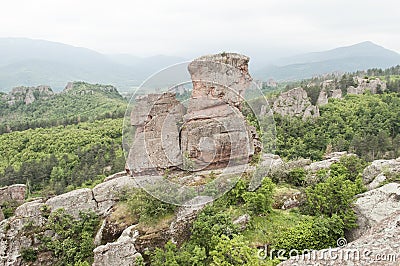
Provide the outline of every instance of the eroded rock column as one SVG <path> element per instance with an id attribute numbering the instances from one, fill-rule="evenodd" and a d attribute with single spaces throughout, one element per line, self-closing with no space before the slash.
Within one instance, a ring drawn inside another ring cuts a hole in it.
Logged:
<path id="1" fill-rule="evenodd" d="M 193 89 L 188 108 L 181 131 L 181 146 L 184 163 L 194 170 L 216 168 L 247 163 L 254 152 L 253 137 L 252 130 L 240 110 L 246 88 L 250 86 L 252 79 L 248 72 L 248 66 L 249 58 L 242 55 L 230 53 L 223 53 L 218 55 L 203 56 L 190 63 L 188 68 L 193 82 Z"/>

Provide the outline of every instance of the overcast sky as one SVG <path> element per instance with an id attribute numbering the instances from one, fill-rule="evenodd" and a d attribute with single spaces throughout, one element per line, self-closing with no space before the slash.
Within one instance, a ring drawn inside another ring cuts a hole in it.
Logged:
<path id="1" fill-rule="evenodd" d="M 188 58 L 202 54 L 225 51 L 239 52 L 252 56 L 263 56 L 272 58 L 305 52 L 324 50 L 369 40 L 388 48 L 400 52 L 400 1 L 394 0 L 371 1 L 331 0 L 316 0 L 236 1 L 232 0 L 224 1 L 213 0 L 193 1 L 168 0 L 164 1 L 144 0 L 138 1 L 124 0 L 13 0 L 2 1 L 0 9 L 0 37 L 23 37 L 49 40 L 89 48 L 104 53 L 128 53 L 139 56 L 147 56 L 161 54 L 182 56 Z"/>

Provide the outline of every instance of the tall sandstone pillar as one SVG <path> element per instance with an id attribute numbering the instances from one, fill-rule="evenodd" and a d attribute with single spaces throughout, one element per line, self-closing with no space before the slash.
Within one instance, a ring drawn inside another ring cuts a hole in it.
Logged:
<path id="1" fill-rule="evenodd" d="M 255 128 L 249 125 L 241 112 L 241 107 L 246 89 L 251 85 L 252 79 L 248 72 L 249 57 L 232 53 L 219 54 L 200 57 L 189 64 L 188 68 L 193 84 L 193 90 L 186 110 L 176 98 L 174 93 L 152 94 L 137 99 L 131 115 L 131 125 L 135 127 L 135 138 L 131 147 L 127 161 L 127 169 L 133 174 L 146 174 L 150 171 L 177 168 L 196 171 L 204 169 L 211 169 L 248 163 L 255 152 L 255 148 L 260 146 Z"/>

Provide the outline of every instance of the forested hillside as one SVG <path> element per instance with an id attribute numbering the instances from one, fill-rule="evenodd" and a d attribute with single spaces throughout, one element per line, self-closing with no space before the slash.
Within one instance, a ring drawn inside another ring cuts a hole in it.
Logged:
<path id="1" fill-rule="evenodd" d="M 301 118 L 275 115 L 275 119 L 277 131 L 277 154 L 290 159 L 301 157 L 316 160 L 321 159 L 325 152 L 338 151 L 350 151 L 355 153 L 369 161 L 381 158 L 397 158 L 400 154 L 400 98 L 398 93 L 387 93 L 380 95 L 348 95 L 343 99 L 331 99 L 328 104 L 320 107 L 320 117 L 316 119 L 308 119 L 304 121 Z"/>
<path id="2" fill-rule="evenodd" d="M 74 125 L 32 129 L 19 132 L 14 132 L 0 135 L 0 149 L 2 153 L 0 157 L 0 186 L 20 183 L 29 185 L 31 193 L 40 194 L 44 196 L 63 193 L 81 186 L 90 186 L 103 180 L 105 176 L 124 169 L 124 157 L 121 146 L 122 119 L 107 119 L 93 122 L 84 122 Z"/>
<path id="3" fill-rule="evenodd" d="M 82 82 L 75 82 L 62 92 L 47 98 L 40 98 L 29 104 L 24 103 L 24 101 L 18 101 L 12 104 L 7 103 L 7 94 L 0 95 L 0 134 L 7 132 L 18 131 L 24 130 L 29 128 L 48 127 L 64 125 L 76 124 L 80 122 L 91 121 L 107 118 L 118 118 L 123 116 L 126 108 L 126 101 L 113 86 L 94 84 L 90 84 Z"/>
<path id="4" fill-rule="evenodd" d="M 89 185 L 100 180 L 107 174 L 123 170 L 124 165 L 121 144 L 122 119 L 109 119 L 92 122 L 82 122 L 109 117 L 121 117 L 125 109 L 125 101 L 112 87 L 82 83 L 75 83 L 72 89 L 48 99 L 36 101 L 29 105 L 20 104 L 11 106 L 2 107 L 2 126 L 5 131 L 6 124 L 15 130 L 21 130 L 27 127 L 48 127 L 8 133 L 0 135 L 0 149 L 2 153 L 0 160 L 0 186 L 16 183 L 29 183 L 32 191 L 48 194 L 58 194 L 85 184 Z M 320 160 L 326 152 L 346 150 L 357 154 L 367 161 L 383 158 L 395 158 L 400 156 L 400 99 L 396 83 L 383 94 L 348 95 L 341 99 L 329 99 L 329 103 L 320 107 L 320 117 L 305 120 L 297 117 L 275 115 L 277 138 L 276 154 L 286 159 L 305 158 Z M 398 67 L 387 70 L 370 70 L 367 74 L 378 74 L 393 82 L 397 81 Z M 338 84 L 345 84 L 354 74 L 348 74 L 339 79 Z M 111 166 L 111 170 L 104 172 L 106 166 Z M 308 86 L 308 94 L 313 91 Z"/>

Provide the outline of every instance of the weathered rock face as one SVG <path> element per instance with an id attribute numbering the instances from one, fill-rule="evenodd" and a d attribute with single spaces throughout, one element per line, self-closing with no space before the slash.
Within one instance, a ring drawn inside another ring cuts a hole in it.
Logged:
<path id="1" fill-rule="evenodd" d="M 245 56 L 233 53 L 221 53 L 223 54 L 209 55 L 200 57 L 189 64 L 188 69 L 192 79 L 193 85 L 193 90 L 191 100 L 189 103 L 189 108 L 188 113 L 200 111 L 209 107 L 218 106 L 222 104 L 228 104 L 239 108 L 245 91 L 250 85 L 252 79 L 248 71 L 248 66 L 249 58 Z"/>
<path id="2" fill-rule="evenodd" d="M 54 94 L 51 88 L 48 86 L 40 85 L 42 86 L 34 87 L 17 87 L 13 88 L 11 92 L 6 97 L 8 104 L 12 105 L 16 103 L 16 102 L 23 101 L 26 105 L 30 104 L 39 99 L 46 99 Z"/>
<path id="3" fill-rule="evenodd" d="M 382 183 L 386 178 L 387 177 L 383 178 L 383 177 L 388 174 L 400 174 L 400 158 L 396 158 L 398 159 L 386 160 L 376 160 L 372 162 L 369 166 L 364 169 L 362 177 L 364 182 L 368 187 L 372 189 L 378 187 L 381 181 Z"/>
<path id="4" fill-rule="evenodd" d="M 189 206 L 183 206 L 178 209 L 175 220 L 171 223 L 168 231 L 168 235 L 170 235 L 172 241 L 179 246 L 186 240 L 188 239 L 191 233 L 191 226 L 197 215 L 197 213 L 201 211 L 212 199 L 209 197 L 202 196 L 204 197 L 197 197 L 186 203 Z M 191 207 L 190 204 L 194 204 Z"/>
<path id="5" fill-rule="evenodd" d="M 188 68 L 193 82 L 193 91 L 189 103 L 187 113 L 184 117 L 184 123 L 181 133 L 181 140 L 182 152 L 186 158 L 192 162 L 194 169 L 213 168 L 235 164 L 243 164 L 248 162 L 250 157 L 255 153 L 253 139 L 255 132 L 247 123 L 240 110 L 243 96 L 252 80 L 248 72 L 248 57 L 237 54 L 224 53 L 216 55 L 203 56 L 190 63 Z"/>
<path id="6" fill-rule="evenodd" d="M 348 236 L 348 240 L 354 240 L 360 237 L 366 231 L 383 220 L 389 217 L 394 213 L 400 210 L 400 184 L 394 183 L 390 183 L 381 187 L 364 193 L 359 195 L 355 203 L 354 209 L 358 217 L 357 221 L 358 227 L 350 232 Z"/>
<path id="7" fill-rule="evenodd" d="M 136 265 L 135 262 L 142 255 L 137 252 L 134 244 L 139 232 L 135 229 L 136 225 L 132 225 L 124 230 L 123 232 L 116 242 L 108 243 L 105 245 L 99 246 L 94 249 L 94 263 L 91 265 L 96 266 L 123 265 L 132 266 Z"/>
<path id="8" fill-rule="evenodd" d="M 178 167 L 194 171 L 204 169 L 211 169 L 223 167 L 234 164 L 246 164 L 255 153 L 261 150 L 261 145 L 254 127 L 249 126 L 240 110 L 244 91 L 249 87 L 252 80 L 248 72 L 248 57 L 237 54 L 227 53 L 220 54 L 200 57 L 189 64 L 188 68 L 193 84 L 193 89 L 186 113 L 181 103 L 175 99 L 175 93 L 151 94 L 137 99 L 131 114 L 131 125 L 136 127 L 135 137 L 130 149 L 126 167 L 132 174 L 137 175 L 154 171 Z"/>
<path id="9" fill-rule="evenodd" d="M 50 198 L 45 203 L 53 210 L 64 208 L 66 212 L 78 218 L 79 211 L 91 210 L 92 211 L 99 215 L 105 215 L 118 200 L 121 193 L 124 189 L 130 189 L 139 187 L 133 177 L 129 176 L 122 176 L 102 183 L 96 186 L 92 189 L 86 188 L 76 190 Z"/>
<path id="10" fill-rule="evenodd" d="M 313 105 L 307 95 L 307 93 L 304 89 L 299 87 L 280 94 L 278 98 L 274 102 L 273 107 L 273 111 L 283 116 L 296 116 L 301 117 L 304 119 L 308 117 L 319 117 L 319 111 L 318 107 Z"/>
<path id="11" fill-rule="evenodd" d="M 1 206 L 4 202 L 17 201 L 15 202 L 20 203 L 24 202 L 26 194 L 26 185 L 22 184 L 16 184 L 14 185 L 8 186 L 0 188 L 0 204 Z"/>
<path id="12" fill-rule="evenodd" d="M 44 224 L 45 220 L 42 216 L 41 208 L 44 204 L 39 200 L 26 203 L 18 207 L 15 212 L 14 216 L 1 222 L 0 223 L 0 265 L 4 266 L 13 265 L 21 265 L 22 260 L 20 252 L 22 248 L 26 248 L 32 246 L 35 240 L 32 236 L 25 234 L 23 229 L 25 224 L 31 223 L 35 226 L 39 226 Z"/>
<path id="13" fill-rule="evenodd" d="M 41 209 L 45 205 L 51 208 L 51 212 L 63 207 L 67 213 L 77 217 L 80 211 L 93 211 L 100 216 L 106 215 L 113 205 L 119 200 L 119 196 L 124 189 L 129 189 L 137 186 L 136 180 L 129 176 L 122 176 L 100 184 L 96 186 L 93 190 L 89 189 L 81 189 L 73 191 L 51 198 L 46 201 L 43 199 L 25 203 L 18 207 L 15 211 L 14 216 L 0 222 L 0 265 L 21 265 L 21 249 L 27 247 L 33 246 L 36 240 L 30 235 L 26 235 L 24 231 L 24 225 L 31 222 L 33 226 L 40 226 L 44 224 L 46 220 L 43 216 Z"/>
<path id="14" fill-rule="evenodd" d="M 340 99 L 342 98 L 342 91 L 339 89 L 331 89 L 323 88 L 320 93 L 317 102 L 317 106 L 321 106 L 327 104 L 329 98 Z"/>
<path id="15" fill-rule="evenodd" d="M 328 95 L 325 89 L 322 89 L 317 100 L 317 106 L 321 106 L 327 104 L 328 102 Z"/>
<path id="16" fill-rule="evenodd" d="M 347 89 L 347 93 L 350 94 L 362 94 L 366 91 L 370 91 L 373 94 L 381 93 L 387 89 L 387 86 L 385 82 L 380 80 L 379 78 L 373 79 L 367 79 L 359 77 L 355 77 L 355 82 L 359 85 L 356 87 L 352 86 Z"/>
<path id="17" fill-rule="evenodd" d="M 286 261 L 282 262 L 279 266 L 299 265 L 297 266 L 318 265 L 347 266 L 351 265 L 358 266 L 376 266 L 397 266 L 400 252 L 400 211 L 397 211 L 388 216 L 375 225 L 370 229 L 365 231 L 361 237 L 353 242 L 349 243 L 346 247 L 322 250 L 315 252 L 315 256 L 303 256 L 293 257 Z"/>
<path id="18" fill-rule="evenodd" d="M 158 169 L 164 169 L 177 166 L 182 164 L 182 159 L 180 149 L 178 123 L 181 122 L 184 112 L 184 107 L 175 97 L 175 93 L 165 93 L 163 94 L 150 94 L 138 99 L 131 116 L 131 125 L 136 127 L 135 137 L 134 142 L 130 150 L 127 162 L 127 168 L 133 173 L 142 173 Z"/>
<path id="19" fill-rule="evenodd" d="M 99 91 L 107 93 L 115 93 L 119 95 L 117 88 L 111 85 L 92 84 L 80 81 L 75 81 L 77 82 L 68 82 L 64 89 L 61 93 L 67 93 L 71 95 L 91 95 Z"/>

